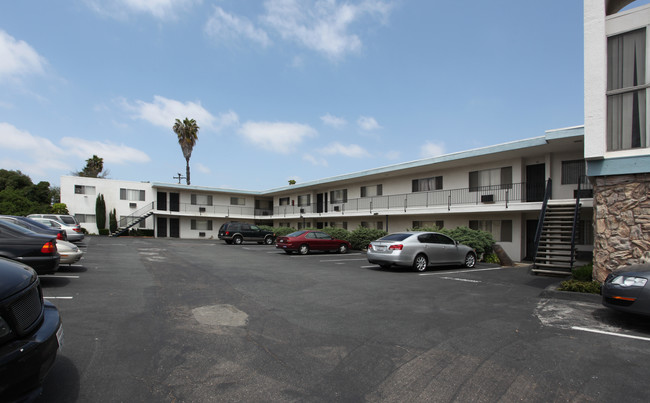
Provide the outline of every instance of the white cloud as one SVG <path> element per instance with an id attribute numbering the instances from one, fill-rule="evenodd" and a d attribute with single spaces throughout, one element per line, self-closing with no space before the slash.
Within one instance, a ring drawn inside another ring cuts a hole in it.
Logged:
<path id="1" fill-rule="evenodd" d="M 211 172 L 210 168 L 200 163 L 193 163 L 193 167 L 200 172 L 206 174 L 210 174 Z"/>
<path id="2" fill-rule="evenodd" d="M 358 35 L 350 32 L 353 24 L 359 22 L 364 16 L 370 16 L 384 22 L 393 7 L 390 3 L 372 0 L 366 0 L 356 4 L 344 3 L 340 4 L 335 0 L 302 1 L 298 0 L 269 0 L 265 1 L 266 14 L 262 17 L 263 21 L 280 34 L 282 38 L 295 41 L 309 49 L 325 54 L 328 58 L 337 59 L 347 54 L 358 52 L 362 46 L 362 42 Z"/>
<path id="3" fill-rule="evenodd" d="M 211 37 L 220 42 L 228 44 L 241 37 L 249 39 L 265 47 L 270 45 L 271 41 L 264 30 L 256 28 L 248 19 L 235 16 L 226 12 L 221 8 L 215 6 L 213 14 L 208 20 L 204 28 L 206 33 Z"/>
<path id="4" fill-rule="evenodd" d="M 422 147 L 420 151 L 421 158 L 426 158 L 438 156 L 445 154 L 445 148 L 444 143 L 440 143 L 426 142 Z"/>
<path id="5" fill-rule="evenodd" d="M 317 158 L 310 154 L 304 154 L 302 157 L 303 160 L 310 163 L 315 166 L 320 166 L 327 167 L 328 165 L 328 161 L 323 158 Z"/>
<path id="6" fill-rule="evenodd" d="M 357 123 L 360 128 L 365 131 L 369 131 L 374 130 L 382 128 L 381 127 L 378 123 L 373 117 L 362 116 L 358 118 Z"/>
<path id="7" fill-rule="evenodd" d="M 134 117 L 143 120 L 160 127 L 171 129 L 177 118 L 182 120 L 187 117 L 193 119 L 195 119 L 200 129 L 208 129 L 218 131 L 228 126 L 237 125 L 239 120 L 236 112 L 230 111 L 223 113 L 216 117 L 209 112 L 198 102 L 182 102 L 155 95 L 153 102 L 149 103 L 141 100 L 137 100 L 133 103 L 122 101 L 123 106 L 134 113 Z"/>
<path id="8" fill-rule="evenodd" d="M 26 42 L 17 40 L 13 37 L 0 29 L 0 80 L 16 78 L 31 74 L 43 74 L 46 63 L 46 60 L 41 56 Z"/>
<path id="9" fill-rule="evenodd" d="M 346 125 L 347 123 L 348 122 L 344 119 L 336 116 L 334 116 L 328 113 L 327 115 L 321 116 L 321 120 L 322 120 L 324 124 L 338 129 Z"/>
<path id="10" fill-rule="evenodd" d="M 119 19 L 125 19 L 131 14 L 148 14 L 160 20 L 173 20 L 177 18 L 179 12 L 188 9 L 195 4 L 201 3 L 201 0 L 85 0 L 86 4 L 97 13 Z"/>
<path id="11" fill-rule="evenodd" d="M 256 145 L 265 149 L 283 154 L 287 154 L 294 150 L 296 146 L 302 142 L 305 138 L 316 136 L 317 132 L 314 129 L 307 125 L 297 123 L 275 122 L 246 122 L 241 127 L 239 131 L 247 140 Z"/>
<path id="12" fill-rule="evenodd" d="M 119 164 L 125 164 L 129 162 L 149 162 L 151 159 L 147 154 L 141 151 L 123 144 L 114 144 L 110 142 L 92 141 L 80 138 L 63 137 L 60 142 L 63 148 L 69 153 L 77 156 L 85 160 L 95 155 L 99 157 L 103 158 L 104 164 L 108 163 Z"/>
<path id="13" fill-rule="evenodd" d="M 360 158 L 369 156 L 369 153 L 364 149 L 358 145 L 354 144 L 346 145 L 340 144 L 342 143 L 335 142 L 321 149 L 320 152 L 325 155 L 335 155 L 337 154 L 349 157 Z"/>

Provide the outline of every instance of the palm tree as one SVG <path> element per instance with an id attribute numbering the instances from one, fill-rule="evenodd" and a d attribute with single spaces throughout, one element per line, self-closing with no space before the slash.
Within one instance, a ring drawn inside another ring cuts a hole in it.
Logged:
<path id="1" fill-rule="evenodd" d="M 177 118 L 172 130 L 177 134 L 179 143 L 182 149 L 183 155 L 186 160 L 186 181 L 187 185 L 190 185 L 190 169 L 189 162 L 193 148 L 198 138 L 198 132 L 199 128 L 195 120 L 186 117 L 182 122 Z"/>

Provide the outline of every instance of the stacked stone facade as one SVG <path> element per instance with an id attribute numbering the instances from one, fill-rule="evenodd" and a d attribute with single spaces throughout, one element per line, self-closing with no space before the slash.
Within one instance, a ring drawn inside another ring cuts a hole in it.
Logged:
<path id="1" fill-rule="evenodd" d="M 592 178 L 594 187 L 594 279 L 602 282 L 611 271 L 620 267 L 641 263 L 650 263 L 650 174 L 638 174 L 636 175 L 624 175 Z"/>

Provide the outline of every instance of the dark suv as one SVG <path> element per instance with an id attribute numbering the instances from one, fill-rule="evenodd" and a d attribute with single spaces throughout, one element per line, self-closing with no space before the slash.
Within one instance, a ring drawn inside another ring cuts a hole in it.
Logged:
<path id="1" fill-rule="evenodd" d="M 275 240 L 275 234 L 270 231 L 265 231 L 254 225 L 246 223 L 234 222 L 226 222 L 219 228 L 218 238 L 223 240 L 228 244 L 234 244 L 239 245 L 246 241 L 255 241 L 261 244 L 272 245 Z"/>
<path id="2" fill-rule="evenodd" d="M 63 338 L 63 330 L 59 313 L 56 307 L 43 299 L 38 275 L 29 266 L 0 257 L 0 401 L 28 401 L 39 395 L 42 382 L 54 362 Z"/>

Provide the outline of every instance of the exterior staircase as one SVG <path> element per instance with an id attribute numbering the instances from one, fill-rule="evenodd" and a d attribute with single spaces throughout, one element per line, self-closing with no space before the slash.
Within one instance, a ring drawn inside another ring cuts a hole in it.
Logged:
<path id="1" fill-rule="evenodd" d="M 570 204 L 556 205 L 548 204 L 546 209 L 542 223 L 540 236 L 533 266 L 532 271 L 536 273 L 570 275 L 575 261 L 575 244 L 574 240 L 576 235 L 575 230 L 579 212 L 579 205 Z"/>
<path id="2" fill-rule="evenodd" d="M 115 237 L 119 236 L 150 216 L 154 214 L 153 207 L 153 203 L 146 206 L 139 210 L 126 217 L 121 218 L 119 221 L 119 227 L 113 232 L 108 236 Z"/>

